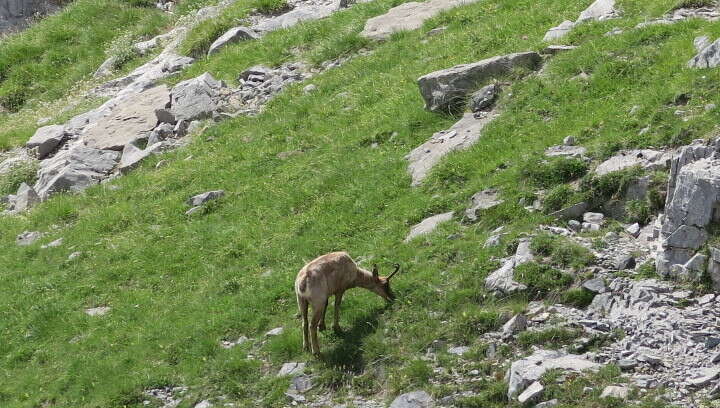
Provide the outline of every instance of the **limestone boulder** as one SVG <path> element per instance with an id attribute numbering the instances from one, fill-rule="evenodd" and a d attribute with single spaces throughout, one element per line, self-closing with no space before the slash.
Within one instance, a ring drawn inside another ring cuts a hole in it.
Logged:
<path id="1" fill-rule="evenodd" d="M 583 356 L 570 354 L 562 351 L 546 350 L 536 350 L 531 356 L 513 362 L 506 375 L 506 380 L 508 383 L 508 389 L 507 396 L 511 400 L 522 393 L 533 383 L 539 380 L 546 371 L 552 369 L 558 369 L 563 371 L 576 372 L 581 372 L 587 370 L 595 370 L 600 369 L 601 365 L 588 360 Z"/>
<path id="2" fill-rule="evenodd" d="M 27 149 L 37 148 L 37 155 L 38 159 L 44 159 L 49 154 L 53 152 L 55 148 L 63 142 L 67 136 L 65 130 L 64 126 L 58 125 L 52 125 L 39 128 L 26 144 Z"/>
<path id="3" fill-rule="evenodd" d="M 656 150 L 646 149 L 641 150 L 632 150 L 622 151 L 598 165 L 594 172 L 598 176 L 602 176 L 612 172 L 624 170 L 633 167 L 638 166 L 645 170 L 650 171 L 668 169 L 672 156 L 670 153 Z"/>
<path id="4" fill-rule="evenodd" d="M 43 200 L 53 193 L 65 191 L 80 192 L 106 178 L 116 165 L 120 155 L 119 151 L 101 150 L 77 144 L 60 152 L 52 158 L 42 162 L 34 189 Z"/>
<path id="5" fill-rule="evenodd" d="M 695 42 L 696 48 L 701 48 L 696 56 L 695 56 L 686 64 L 691 68 L 713 68 L 720 65 L 720 39 L 719 39 L 709 44 L 702 42 Z M 707 38 L 705 38 L 706 42 Z"/>
<path id="6" fill-rule="evenodd" d="M 240 26 L 242 27 L 233 27 L 213 42 L 208 51 L 208 56 L 215 54 L 228 45 L 244 41 L 258 39 L 259 35 L 253 30 L 249 28 Z"/>
<path id="7" fill-rule="evenodd" d="M 418 79 L 418 84 L 427 109 L 436 112 L 454 112 L 464 105 L 467 95 L 473 91 L 484 82 L 494 77 L 507 74 L 516 68 L 537 69 L 542 59 L 537 52 L 522 52 L 490 58 L 475 63 L 458 65 L 454 67 L 434 72 L 423 76 Z"/>
<path id="8" fill-rule="evenodd" d="M 224 83 L 215 79 L 210 73 L 204 73 L 198 77 L 178 83 L 172 90 L 170 111 L 176 121 L 184 120 L 190 122 L 190 121 L 211 118 L 214 111 L 218 110 L 220 93 L 221 89 L 225 87 Z"/>
<path id="9" fill-rule="evenodd" d="M 82 135 L 87 147 L 100 150 L 121 150 L 129 143 L 139 138 L 146 138 L 157 124 L 156 109 L 165 108 L 170 100 L 170 94 L 166 85 L 161 85 L 130 96 L 126 98 L 119 104 L 111 109 L 108 116 L 88 126 Z"/>
<path id="10" fill-rule="evenodd" d="M 389 408 L 431 408 L 435 406 L 432 398 L 427 392 L 423 391 L 415 391 L 403 394 L 394 399 Z"/>
<path id="11" fill-rule="evenodd" d="M 391 9 L 385 14 L 369 19 L 360 35 L 366 38 L 377 40 L 384 40 L 388 38 L 393 34 L 401 31 L 414 30 L 420 28 L 426 20 L 435 16 L 441 12 L 461 5 L 473 3 L 478 0 L 430 0 L 426 2 L 410 2 L 402 4 Z"/>
<path id="12" fill-rule="evenodd" d="M 440 214 L 429 217 L 425 219 L 411 228 L 410 232 L 405 239 L 405 242 L 408 242 L 419 236 L 428 234 L 435 230 L 440 224 L 451 220 L 455 212 L 448 212 L 446 213 Z"/>
<path id="13" fill-rule="evenodd" d="M 410 152 L 405 158 L 409 161 L 408 170 L 412 178 L 412 185 L 416 186 L 420 185 L 430 172 L 434 166 L 439 163 L 441 159 L 452 152 L 467 149 L 478 141 L 482 134 L 482 130 L 498 115 L 494 112 L 481 118 L 475 118 L 472 113 L 468 113 L 449 129 L 437 132 L 427 141 Z"/>

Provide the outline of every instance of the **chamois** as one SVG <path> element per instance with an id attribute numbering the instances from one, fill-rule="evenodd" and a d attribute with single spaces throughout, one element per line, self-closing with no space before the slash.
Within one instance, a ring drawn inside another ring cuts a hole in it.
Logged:
<path id="1" fill-rule="evenodd" d="M 334 331 L 340 331 L 339 315 L 342 298 L 345 291 L 352 288 L 359 287 L 372 291 L 387 301 L 393 301 L 395 297 L 390 287 L 390 279 L 400 270 L 400 265 L 395 263 L 395 271 L 387 277 L 380 277 L 376 264 L 371 272 L 357 266 L 350 256 L 345 252 L 333 252 L 321 256 L 311 261 L 300 270 L 295 280 L 295 289 L 299 310 L 302 317 L 303 343 L 304 350 L 311 351 L 314 355 L 319 355 L 320 351 L 317 335 L 317 330 L 325 331 L 325 314 L 329 297 L 335 295 Z M 308 308 L 312 304 L 313 313 L 311 321 L 308 325 Z"/>

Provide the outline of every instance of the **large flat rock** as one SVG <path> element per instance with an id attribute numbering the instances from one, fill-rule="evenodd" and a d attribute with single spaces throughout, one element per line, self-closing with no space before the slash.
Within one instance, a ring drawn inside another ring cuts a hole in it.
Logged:
<path id="1" fill-rule="evenodd" d="M 426 20 L 435 16 L 443 11 L 451 9 L 462 5 L 474 3 L 479 0 L 431 0 L 424 2 L 410 2 L 402 4 L 391 9 L 385 14 L 369 19 L 360 35 L 364 37 L 376 40 L 383 40 L 388 38 L 393 34 L 400 31 L 412 30 L 420 28 Z"/>
<path id="2" fill-rule="evenodd" d="M 513 70 L 517 68 L 535 69 L 539 66 L 542 59 L 538 53 L 530 51 L 489 58 L 474 63 L 459 65 L 422 76 L 418 80 L 418 84 L 427 109 L 436 112 L 454 112 L 464 105 L 468 94 L 474 91 L 485 82 L 492 78 L 508 74 Z"/>
<path id="3" fill-rule="evenodd" d="M 412 186 L 419 186 L 427 176 L 433 167 L 445 156 L 451 152 L 466 149 L 474 144 L 480 138 L 483 128 L 497 116 L 497 112 L 492 112 L 483 118 L 477 119 L 470 113 L 465 114 L 462 119 L 450 128 L 436 133 L 427 141 L 410 152 L 406 159 L 409 161 L 408 170 L 412 178 Z"/>
<path id="4" fill-rule="evenodd" d="M 156 109 L 165 108 L 170 100 L 170 94 L 168 89 L 164 84 L 130 96 L 120 104 L 113 108 L 108 116 L 87 127 L 82 136 L 88 147 L 103 150 L 122 150 L 125 145 L 138 138 L 148 136 L 157 123 L 157 118 L 155 114 Z"/>

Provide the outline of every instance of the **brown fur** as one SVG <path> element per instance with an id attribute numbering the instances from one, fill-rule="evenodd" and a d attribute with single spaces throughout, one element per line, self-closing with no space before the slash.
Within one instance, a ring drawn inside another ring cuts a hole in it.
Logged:
<path id="1" fill-rule="evenodd" d="M 342 297 L 345 291 L 352 288 L 359 287 L 372 291 L 387 300 L 392 301 L 394 297 L 389 285 L 389 278 L 377 276 L 377 268 L 370 272 L 357 266 L 346 252 L 333 252 L 321 256 L 311 261 L 300 270 L 295 281 L 295 290 L 303 328 L 303 346 L 305 350 L 310 351 L 317 355 L 320 351 L 317 335 L 317 329 L 325 330 L 325 313 L 330 295 L 335 297 L 334 330 L 339 331 L 339 314 Z M 308 306 L 312 306 L 313 313 L 312 320 L 308 323 Z"/>

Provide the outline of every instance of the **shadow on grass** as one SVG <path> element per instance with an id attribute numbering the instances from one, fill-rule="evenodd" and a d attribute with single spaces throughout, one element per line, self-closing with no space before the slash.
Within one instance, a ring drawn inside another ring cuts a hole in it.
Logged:
<path id="1" fill-rule="evenodd" d="M 362 373 L 365 367 L 365 362 L 363 358 L 362 346 L 363 340 L 377 329 L 379 317 L 392 306 L 388 304 L 383 307 L 376 308 L 354 320 L 353 325 L 349 328 L 345 328 L 340 332 L 333 333 L 334 337 L 341 339 L 341 341 L 335 343 L 333 348 L 323 353 L 323 360 L 327 365 L 339 370 L 356 374 Z"/>

